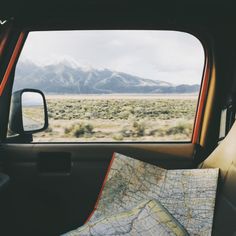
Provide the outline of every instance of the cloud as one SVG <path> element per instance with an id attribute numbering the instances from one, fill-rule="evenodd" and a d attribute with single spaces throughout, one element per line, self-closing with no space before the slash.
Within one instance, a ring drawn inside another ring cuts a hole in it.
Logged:
<path id="1" fill-rule="evenodd" d="M 184 82 L 190 84 L 197 83 L 199 84 L 201 80 L 204 60 L 204 52 L 201 44 L 198 39 L 187 33 L 171 31 L 128 31 L 106 30 L 94 31 L 65 31 L 31 32 L 29 35 L 20 58 L 27 58 L 35 62 L 44 64 L 48 61 L 55 62 L 64 57 L 70 58 L 80 65 L 96 68 L 108 68 L 114 70 L 128 73 L 146 78 L 161 80 L 173 83 L 180 84 Z"/>

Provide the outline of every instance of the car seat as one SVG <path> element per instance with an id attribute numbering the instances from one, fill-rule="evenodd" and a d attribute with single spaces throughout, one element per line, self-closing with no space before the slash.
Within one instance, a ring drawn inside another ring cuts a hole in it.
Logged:
<path id="1" fill-rule="evenodd" d="M 216 203 L 215 213 L 213 227 L 213 235 L 223 235 L 225 236 L 236 235 L 236 121 L 227 135 L 221 143 L 199 167 L 202 168 L 220 168 L 220 175 L 217 194 Z"/>

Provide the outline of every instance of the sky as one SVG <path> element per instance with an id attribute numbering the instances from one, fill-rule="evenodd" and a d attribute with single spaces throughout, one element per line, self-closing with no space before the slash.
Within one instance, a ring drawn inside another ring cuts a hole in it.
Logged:
<path id="1" fill-rule="evenodd" d="M 25 106 L 39 106 L 39 105 L 43 106 L 44 104 L 43 99 L 41 95 L 41 94 L 33 92 L 24 92 L 22 96 L 22 105 Z"/>
<path id="2" fill-rule="evenodd" d="M 35 63 L 43 65 L 60 62 L 61 61 L 66 61 L 84 68 L 109 69 L 120 72 L 123 72 L 149 79 L 166 81 L 175 84 L 200 84 L 204 65 L 204 50 L 199 40 L 195 37 L 187 33 L 172 31 L 148 31 L 122 30 L 97 30 L 81 31 L 78 30 L 74 31 L 59 31 L 31 32 L 27 39 L 19 60 L 29 60 Z"/>

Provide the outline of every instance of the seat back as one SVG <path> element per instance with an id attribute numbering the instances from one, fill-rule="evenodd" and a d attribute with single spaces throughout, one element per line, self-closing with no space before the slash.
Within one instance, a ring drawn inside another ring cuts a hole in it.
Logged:
<path id="1" fill-rule="evenodd" d="M 236 234 L 236 122 L 235 122 L 228 134 L 220 144 L 205 161 L 201 164 L 201 168 L 220 168 L 220 177 L 217 196 L 216 205 L 215 215 L 213 227 L 213 235 L 232 235 Z"/>

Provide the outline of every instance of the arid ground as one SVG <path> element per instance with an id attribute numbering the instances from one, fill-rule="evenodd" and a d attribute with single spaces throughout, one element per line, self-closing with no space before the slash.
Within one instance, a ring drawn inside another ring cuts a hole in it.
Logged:
<path id="1" fill-rule="evenodd" d="M 189 94 L 185 95 L 120 95 L 113 94 L 111 95 L 46 95 L 48 108 L 49 122 L 49 128 L 44 132 L 34 135 L 34 141 L 44 141 L 61 142 L 66 141 L 73 142 L 106 142 L 153 141 L 177 141 L 175 140 L 187 141 L 191 140 L 193 126 L 197 103 L 197 96 Z"/>

